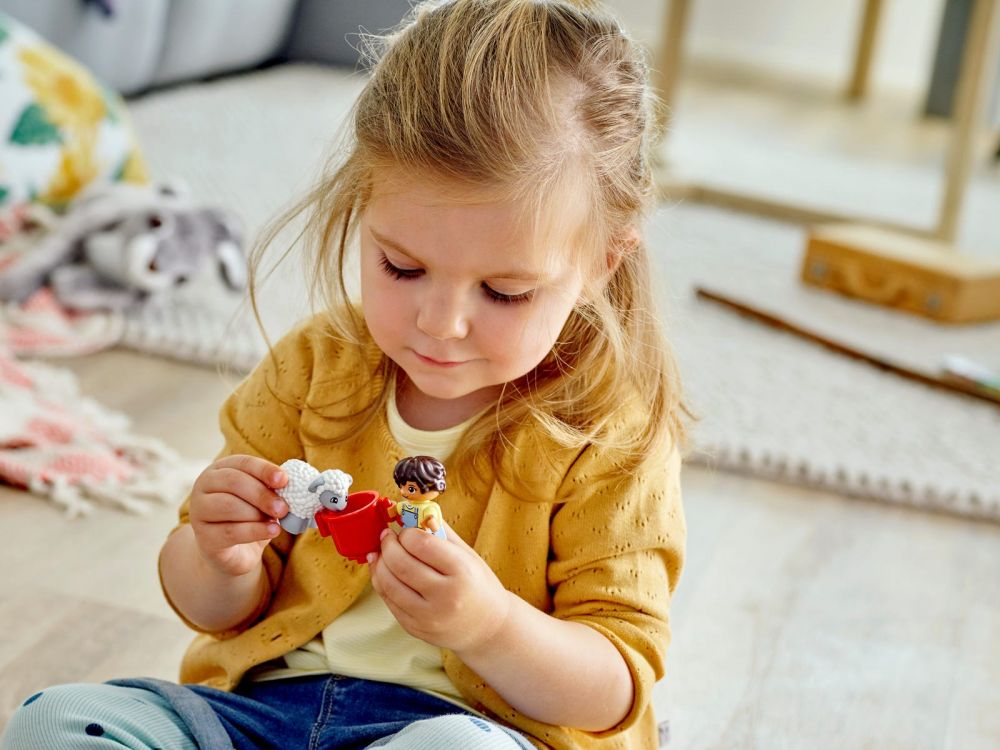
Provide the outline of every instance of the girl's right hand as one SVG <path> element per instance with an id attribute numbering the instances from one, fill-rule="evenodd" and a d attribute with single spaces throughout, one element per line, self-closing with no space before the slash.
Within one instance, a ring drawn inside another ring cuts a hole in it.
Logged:
<path id="1" fill-rule="evenodd" d="M 288 505 L 273 491 L 286 486 L 288 479 L 280 467 L 264 459 L 247 455 L 231 455 L 218 460 L 199 475 L 193 486 L 189 507 L 190 522 L 200 554 L 209 565 L 220 572 L 235 577 L 251 572 L 259 565 L 264 549 L 281 531 L 277 519 L 288 513 Z"/>

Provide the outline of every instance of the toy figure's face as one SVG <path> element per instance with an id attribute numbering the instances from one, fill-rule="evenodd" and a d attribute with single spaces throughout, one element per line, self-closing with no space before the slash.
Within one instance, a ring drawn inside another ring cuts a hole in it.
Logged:
<path id="1" fill-rule="evenodd" d="M 520 210 L 511 204 L 484 199 L 475 201 L 461 199 L 453 187 L 448 191 L 435 182 L 402 177 L 394 172 L 380 171 L 360 226 L 362 302 L 366 323 L 379 348 L 401 367 L 416 390 L 433 399 L 453 400 L 478 393 L 478 409 L 497 399 L 502 385 L 530 372 L 547 356 L 584 289 L 581 274 L 571 261 L 566 242 L 557 247 L 535 247 L 534 234 L 522 225 Z"/>
<path id="2" fill-rule="evenodd" d="M 413 502 L 420 502 L 432 500 L 438 497 L 440 493 L 434 489 L 423 493 L 415 482 L 411 481 L 399 486 L 399 491 L 403 499 Z"/>

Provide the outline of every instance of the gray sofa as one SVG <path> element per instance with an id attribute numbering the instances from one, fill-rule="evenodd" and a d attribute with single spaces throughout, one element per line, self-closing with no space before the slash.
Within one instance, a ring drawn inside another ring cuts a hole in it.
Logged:
<path id="1" fill-rule="evenodd" d="M 29 26 L 88 67 L 107 84 L 124 94 L 133 94 L 158 86 L 254 67 L 275 59 L 318 61 L 353 66 L 359 62 L 356 47 L 359 28 L 377 32 L 393 27 L 411 7 L 408 0 L 55 0 L 0 0 L 0 9 Z"/>

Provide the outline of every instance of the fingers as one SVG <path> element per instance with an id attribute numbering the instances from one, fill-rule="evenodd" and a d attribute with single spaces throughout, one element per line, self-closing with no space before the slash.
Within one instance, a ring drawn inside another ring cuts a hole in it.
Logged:
<path id="1" fill-rule="evenodd" d="M 280 533 L 280 526 L 273 520 L 250 522 L 227 522 L 207 524 L 195 529 L 195 533 L 200 546 L 204 552 L 214 552 L 247 543 L 269 541 Z"/>
<path id="2" fill-rule="evenodd" d="M 232 468 L 255 477 L 266 486 L 276 489 L 283 487 L 287 484 L 287 476 L 280 467 L 271 462 L 259 457 L 242 454 L 234 454 L 218 460 L 213 466 L 217 468 Z"/>
<path id="3" fill-rule="evenodd" d="M 285 513 L 287 505 L 273 490 L 254 476 L 234 468 L 222 467 L 205 473 L 199 489 L 205 496 L 213 496 L 213 518 L 208 520 L 250 520 L 256 512 L 271 517 L 279 517 Z M 225 497 L 230 498 L 232 502 L 223 501 Z M 239 510 L 239 505 L 246 506 L 244 510 Z M 238 512 L 239 516 L 226 515 Z"/>
<path id="4" fill-rule="evenodd" d="M 414 529 L 405 530 L 398 535 L 398 542 L 408 554 L 441 575 L 450 575 L 455 573 L 462 564 L 467 552 L 473 552 L 448 525 L 443 522 L 448 540 L 443 540 L 427 532 Z"/>
<path id="5" fill-rule="evenodd" d="M 383 537 L 381 543 L 381 562 L 390 569 L 394 576 L 407 586 L 422 594 L 431 592 L 435 586 L 441 585 L 444 581 L 443 571 L 428 563 L 426 549 L 430 547 L 448 547 L 446 542 L 424 531 L 416 529 L 404 529 L 399 535 L 390 532 Z"/>
<path id="6" fill-rule="evenodd" d="M 244 455 L 235 455 L 222 458 L 206 469 L 198 479 L 195 486 L 195 494 L 200 496 L 201 503 L 192 503 L 192 518 L 209 522 L 259 520 L 257 513 L 270 517 L 282 518 L 287 512 L 287 505 L 276 493 L 274 488 L 287 485 L 287 477 L 281 469 L 270 462 L 260 458 Z"/>
<path id="7" fill-rule="evenodd" d="M 476 554 L 473 548 L 445 521 L 441 518 L 441 523 L 445 530 L 448 541 L 452 542 L 465 551 Z"/>
<path id="8" fill-rule="evenodd" d="M 395 571 L 402 568 L 390 566 L 386 561 L 384 555 L 378 555 L 371 564 L 371 579 L 372 587 L 383 600 L 398 619 L 405 616 L 409 617 L 413 613 L 421 610 L 427 602 L 420 593 L 399 578 Z M 388 536 L 395 537 L 394 533 L 390 532 Z"/>

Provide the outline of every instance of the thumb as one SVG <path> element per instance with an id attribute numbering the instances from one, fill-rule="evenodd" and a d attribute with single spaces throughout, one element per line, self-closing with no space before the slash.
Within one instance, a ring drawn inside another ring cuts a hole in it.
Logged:
<path id="1" fill-rule="evenodd" d="M 447 540 L 453 543 L 467 551 L 476 554 L 474 549 L 468 544 L 464 540 L 448 523 L 441 519 L 441 523 L 446 533 Z"/>

